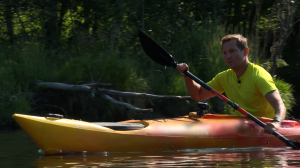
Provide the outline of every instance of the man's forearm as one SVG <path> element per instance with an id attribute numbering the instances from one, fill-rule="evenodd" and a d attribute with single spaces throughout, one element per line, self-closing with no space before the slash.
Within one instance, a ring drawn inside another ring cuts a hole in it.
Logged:
<path id="1" fill-rule="evenodd" d="M 275 116 L 281 119 L 282 120 L 284 120 L 286 115 L 286 108 L 283 102 L 279 92 L 278 90 L 274 90 L 270 92 L 265 95 L 265 96 L 267 100 L 273 108 L 275 112 Z"/>
<path id="2" fill-rule="evenodd" d="M 192 98 L 193 100 L 198 101 L 202 101 L 198 99 L 200 98 L 199 97 L 200 87 L 202 87 L 191 79 L 189 78 L 185 78 L 185 81 L 187 89 L 189 94 Z"/>
<path id="3" fill-rule="evenodd" d="M 187 89 L 189 94 L 193 99 L 193 100 L 197 101 L 201 101 L 212 97 L 215 96 L 214 94 L 207 90 L 191 79 L 189 78 L 185 78 L 185 81 Z"/>
<path id="4" fill-rule="evenodd" d="M 275 117 L 277 117 L 281 119 L 282 120 L 284 120 L 286 116 L 286 108 L 283 103 L 283 102 L 279 104 L 275 107 Z"/>

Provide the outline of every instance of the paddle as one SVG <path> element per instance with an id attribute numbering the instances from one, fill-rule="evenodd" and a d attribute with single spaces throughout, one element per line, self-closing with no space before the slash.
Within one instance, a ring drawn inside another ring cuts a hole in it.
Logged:
<path id="1" fill-rule="evenodd" d="M 162 65 L 176 68 L 177 64 L 173 57 L 165 50 L 158 44 L 152 39 L 145 34 L 145 33 L 140 30 L 139 29 L 138 33 L 141 44 L 144 51 L 148 56 L 156 62 Z M 223 101 L 233 107 L 233 108 L 249 118 L 259 125 L 264 128 L 266 124 L 264 123 L 242 108 L 237 104 L 233 102 L 223 95 L 216 91 L 201 80 L 188 71 L 184 71 L 183 73 L 190 78 L 212 93 L 222 100 Z M 288 145 L 294 149 L 300 150 L 300 144 L 295 142 L 293 142 L 286 138 L 276 131 L 275 130 L 272 134 Z"/>

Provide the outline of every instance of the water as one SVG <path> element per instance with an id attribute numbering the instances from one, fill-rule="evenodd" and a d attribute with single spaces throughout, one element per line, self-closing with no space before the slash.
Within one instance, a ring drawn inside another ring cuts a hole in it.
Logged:
<path id="1" fill-rule="evenodd" d="M 300 167 L 300 151 L 292 150 L 289 148 L 255 148 L 233 149 L 214 149 L 188 150 L 169 152 L 152 152 L 130 153 L 85 153 L 69 155 L 64 155 L 46 156 L 38 152 L 40 150 L 32 141 L 21 129 L 17 131 L 0 131 L 0 168 L 18 168 L 35 167 L 39 168 L 70 167 L 90 167 L 94 168 L 101 167 L 281 167 Z"/>

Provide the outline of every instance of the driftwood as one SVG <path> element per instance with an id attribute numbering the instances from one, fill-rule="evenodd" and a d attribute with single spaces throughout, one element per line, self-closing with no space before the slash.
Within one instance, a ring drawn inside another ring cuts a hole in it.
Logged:
<path id="1" fill-rule="evenodd" d="M 158 95 L 148 94 L 144 93 L 128 92 L 117 91 L 113 90 L 109 90 L 101 88 L 98 87 L 101 86 L 109 86 L 112 84 L 97 84 L 99 83 L 88 84 L 74 85 L 61 83 L 53 82 L 42 82 L 40 81 L 36 84 L 40 87 L 50 88 L 53 89 L 69 91 L 82 92 L 91 93 L 92 95 L 97 94 L 101 96 L 103 98 L 114 104 L 121 105 L 125 107 L 134 111 L 141 112 L 152 112 L 153 110 L 152 108 L 146 109 L 138 108 L 128 103 L 123 102 L 116 100 L 109 96 L 110 95 L 118 96 L 133 97 L 137 97 L 151 99 L 161 99 L 182 100 L 192 100 L 190 96 L 178 96 Z"/>
<path id="2" fill-rule="evenodd" d="M 113 95 L 119 96 L 134 97 L 139 97 L 151 99 L 163 99 L 180 100 L 192 100 L 190 96 L 176 96 L 160 95 L 156 95 L 143 93 L 129 92 L 124 92 L 112 90 L 100 89 L 98 89 L 99 92 L 108 94 Z"/>
<path id="3" fill-rule="evenodd" d="M 128 103 L 123 102 L 116 100 L 109 96 L 105 94 L 101 93 L 100 95 L 105 99 L 112 103 L 120 105 L 125 106 L 125 107 L 135 111 L 142 112 L 151 112 L 153 111 L 152 108 L 148 109 L 144 109 L 135 107 Z"/>
<path id="4" fill-rule="evenodd" d="M 73 85 L 61 83 L 53 82 L 38 82 L 37 85 L 41 87 L 44 87 L 54 89 L 60 90 L 73 91 L 86 92 L 90 92 L 92 91 L 92 87 L 84 85 Z"/>

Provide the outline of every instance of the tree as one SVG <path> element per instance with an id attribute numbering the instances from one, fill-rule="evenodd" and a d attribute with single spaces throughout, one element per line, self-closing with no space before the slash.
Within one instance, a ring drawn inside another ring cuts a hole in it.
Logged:
<path id="1" fill-rule="evenodd" d="M 293 31 L 293 27 L 300 19 L 296 21 L 295 22 L 295 17 L 296 11 L 298 4 L 293 1 L 289 0 L 276 0 L 273 9 L 278 11 L 277 15 L 278 21 L 279 21 L 281 26 L 280 27 L 279 32 L 278 34 L 274 33 L 273 42 L 272 46 L 271 47 L 271 60 L 272 64 L 271 69 L 271 75 L 274 76 L 276 75 L 276 70 L 279 65 L 280 67 L 280 63 L 285 62 L 282 58 L 282 52 L 286 41 Z"/>

